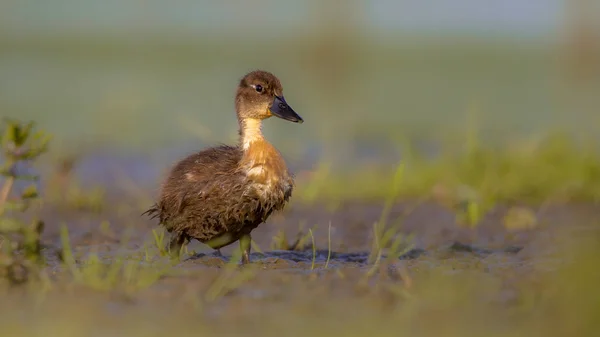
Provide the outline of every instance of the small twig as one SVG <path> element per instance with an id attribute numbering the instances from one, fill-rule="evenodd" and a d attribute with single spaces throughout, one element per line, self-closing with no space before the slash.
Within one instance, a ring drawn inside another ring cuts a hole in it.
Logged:
<path id="1" fill-rule="evenodd" d="M 331 257 L 331 221 L 329 222 L 328 233 L 328 253 L 327 260 L 325 265 L 325 269 L 329 268 L 328 267 L 329 262 Z"/>
<path id="2" fill-rule="evenodd" d="M 0 191 L 0 215 L 4 214 L 5 205 L 8 198 L 8 196 L 12 188 L 14 181 L 14 177 L 8 177 L 3 185 L 1 190 Z"/>
<path id="3" fill-rule="evenodd" d="M 312 229 L 309 229 L 309 231 L 312 241 L 312 245 L 313 255 L 311 267 L 311 270 L 314 270 L 316 257 L 316 252 L 315 239 L 313 234 Z"/>

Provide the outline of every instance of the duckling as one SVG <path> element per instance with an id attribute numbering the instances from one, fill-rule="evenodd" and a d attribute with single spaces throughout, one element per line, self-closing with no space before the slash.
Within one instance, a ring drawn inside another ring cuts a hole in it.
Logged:
<path id="1" fill-rule="evenodd" d="M 171 239 L 168 245 L 169 250 L 178 254 L 183 246 L 195 239 L 220 252 L 220 248 L 227 246 L 239 240 L 243 264 L 250 263 L 251 232 L 261 224 L 265 222 L 272 213 L 283 209 L 290 199 L 294 186 L 293 175 L 289 172 L 285 162 L 278 150 L 265 139 L 261 130 L 262 121 L 272 116 L 297 123 L 303 123 L 303 119 L 289 106 L 283 95 L 283 89 L 279 79 L 274 75 L 266 71 L 257 70 L 247 74 L 240 80 L 235 97 L 235 108 L 239 125 L 239 141 L 237 145 L 221 145 L 208 148 L 187 157 L 175 164 L 162 185 L 159 201 L 144 213 L 153 218 L 157 218 L 171 235 Z"/>

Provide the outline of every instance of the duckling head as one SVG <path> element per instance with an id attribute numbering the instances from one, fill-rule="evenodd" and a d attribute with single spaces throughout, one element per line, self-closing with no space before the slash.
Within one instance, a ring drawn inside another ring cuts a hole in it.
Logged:
<path id="1" fill-rule="evenodd" d="M 283 88 L 278 78 L 271 73 L 264 71 L 258 70 L 249 73 L 242 78 L 237 89 L 235 104 L 238 118 L 242 124 L 247 120 L 261 121 L 270 117 L 274 116 L 297 123 L 302 123 L 303 119 L 288 105 L 283 95 Z"/>

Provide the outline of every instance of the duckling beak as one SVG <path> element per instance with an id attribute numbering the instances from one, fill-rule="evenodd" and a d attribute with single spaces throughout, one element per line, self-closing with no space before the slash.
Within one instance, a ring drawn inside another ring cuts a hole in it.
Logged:
<path id="1" fill-rule="evenodd" d="M 275 96 L 273 103 L 270 109 L 271 113 L 276 116 L 285 120 L 286 120 L 298 123 L 303 123 L 303 119 L 288 105 L 283 96 Z"/>

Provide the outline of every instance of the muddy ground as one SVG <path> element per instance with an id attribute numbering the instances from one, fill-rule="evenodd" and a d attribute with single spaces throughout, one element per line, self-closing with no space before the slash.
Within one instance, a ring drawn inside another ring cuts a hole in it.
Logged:
<path id="1" fill-rule="evenodd" d="M 419 203 L 399 202 L 390 210 L 388 226 L 398 226 L 398 235 L 405 235 L 411 244 L 413 257 L 444 249 L 467 252 L 466 246 L 473 246 L 472 253 L 487 255 L 493 252 L 517 255 L 541 253 L 552 247 L 552 239 L 576 239 L 578 234 L 600 229 L 595 223 L 600 216 L 600 208 L 592 204 L 580 205 L 572 204 L 530 209 L 537 217 L 537 223 L 534 228 L 511 230 L 504 225 L 503 218 L 506 214 L 507 207 L 498 206 L 490 212 L 476 228 L 471 228 L 457 221 L 455 213 L 445 207 L 434 202 Z M 337 262 L 363 262 L 357 256 L 371 252 L 374 238 L 373 226 L 381 217 L 384 201 L 379 204 L 372 202 L 348 202 L 331 211 L 320 205 L 303 205 L 293 204 L 285 211 L 274 215 L 253 232 L 253 241 L 268 255 L 277 254 L 269 251 L 275 237 L 283 230 L 290 246 L 300 237 L 309 235 L 308 229 L 312 230 L 316 246 L 320 253 L 331 247 L 333 260 Z M 110 210 L 94 213 L 49 208 L 40 213 L 46 224 L 44 242 L 49 246 L 60 246 L 60 224 L 67 224 L 73 247 L 81 249 L 92 247 L 107 251 L 114 250 L 126 240 L 131 247 L 140 247 L 151 238 L 151 230 L 160 228 L 155 220 L 148 219 L 135 209 L 123 214 L 115 214 Z M 311 238 L 303 239 L 305 252 L 300 246 L 294 251 L 277 253 L 290 262 L 312 260 Z M 188 248 L 202 254 L 214 252 L 209 248 L 193 240 Z M 222 249 L 225 258 L 238 248 L 236 243 Z M 253 253 L 254 260 L 260 260 L 264 256 L 255 249 Z M 182 261 L 182 268 L 195 259 Z"/>
<path id="2" fill-rule="evenodd" d="M 445 332 L 443 325 L 428 325 L 427 321 L 413 315 L 427 315 L 439 320 L 459 320 L 483 315 L 467 324 L 470 332 L 485 331 L 493 324 L 504 328 L 517 324 L 511 315 L 503 316 L 508 309 L 520 308 L 541 279 L 571 260 L 565 247 L 600 233 L 600 209 L 592 203 L 530 207 L 537 221 L 534 227 L 509 230 L 502 221 L 508 207 L 496 206 L 474 230 L 459 223 L 451 210 L 433 201 L 418 203 L 411 201 L 398 202 L 390 209 L 388 224 L 399 224 L 397 236 L 407 236 L 401 258 L 385 260 L 386 251 L 379 267 L 375 268 L 369 258 L 373 252 L 374 233 L 373 226 L 381 217 L 385 202 L 348 201 L 335 208 L 292 202 L 285 211 L 275 215 L 253 232 L 253 239 L 261 251 L 253 250 L 251 267 L 230 271 L 226 265 L 238 244 L 222 249 L 222 257 L 195 241 L 188 247 L 189 254 L 148 287 L 127 291 L 118 287 L 100 292 L 62 278 L 61 271 L 65 270 L 57 252 L 61 250 L 60 227 L 66 223 L 76 261 L 81 264 L 93 252 L 108 265 L 125 255 L 142 257 L 150 251 L 151 260 L 160 260 L 152 234 L 158 223 L 141 215 L 156 189 L 156 185 L 142 186 L 135 197 L 104 183 L 108 193 L 100 211 L 76 210 L 57 203 L 46 203 L 38 214 L 47 223 L 43 239 L 50 277 L 59 280 L 40 302 L 24 300 L 18 292 L 7 293 L 4 303 L 18 303 L 18 309 L 5 317 L 6 321 L 34 319 L 44 332 L 60 335 L 128 336 L 211 333 L 217 332 L 229 335 L 284 335 L 327 334 L 329 330 L 364 336 L 359 327 L 378 325 L 381 335 L 394 335 L 399 331 L 411 332 L 415 335 L 428 335 Z M 274 239 L 283 232 L 289 245 L 302 235 L 305 239 L 299 247 L 272 246 Z M 410 307 L 415 312 L 399 314 L 404 302 L 418 297 L 420 305 Z M 449 287 L 429 284 L 432 274 Z M 39 331 L 31 330 L 14 330 L 25 334 L 37 335 Z M 316 246 L 313 252 L 309 228 L 312 232 Z"/>

